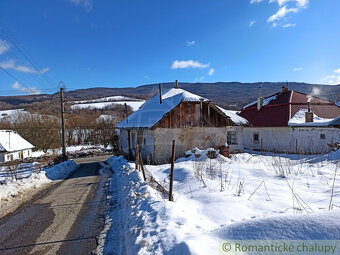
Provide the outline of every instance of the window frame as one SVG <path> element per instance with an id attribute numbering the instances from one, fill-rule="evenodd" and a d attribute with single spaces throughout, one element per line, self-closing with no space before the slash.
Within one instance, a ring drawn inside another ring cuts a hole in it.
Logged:
<path id="1" fill-rule="evenodd" d="M 230 145 L 238 145 L 238 135 L 237 131 L 227 131 L 227 144 Z"/>

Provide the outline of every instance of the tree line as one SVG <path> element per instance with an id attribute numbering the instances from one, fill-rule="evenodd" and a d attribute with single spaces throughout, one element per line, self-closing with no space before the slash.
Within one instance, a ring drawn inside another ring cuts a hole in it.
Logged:
<path id="1" fill-rule="evenodd" d="M 95 145 L 102 145 L 106 147 L 110 146 L 115 150 L 119 150 L 119 141 L 115 126 L 126 117 L 125 105 L 110 105 L 102 109 L 82 108 L 84 109 L 71 109 L 70 104 L 66 104 L 65 120 L 66 134 L 65 133 L 67 146 L 84 144 Z M 28 141 L 34 145 L 36 149 L 41 150 L 45 152 L 49 149 L 56 149 L 61 147 L 61 130 L 60 107 L 56 102 L 39 102 L 32 105 L 25 109 L 27 112 L 18 112 L 12 115 L 0 119 L 0 129 L 6 129 L 15 131 Z M 128 105 L 127 110 L 128 115 L 134 111 Z"/>

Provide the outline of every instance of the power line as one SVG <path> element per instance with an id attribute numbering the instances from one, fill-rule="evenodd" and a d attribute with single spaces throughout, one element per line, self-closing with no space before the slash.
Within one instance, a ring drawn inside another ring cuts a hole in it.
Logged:
<path id="1" fill-rule="evenodd" d="M 26 51 L 22 45 L 21 47 L 15 42 L 18 41 L 13 35 L 9 35 L 9 33 L 5 31 L 3 24 L 1 29 L 1 27 L 0 26 L 0 30 L 5 36 L 13 45 L 25 58 L 42 77 L 50 84 L 53 88 L 58 89 L 58 87 L 46 74 L 41 72 L 42 69 L 40 67 L 33 58 L 28 52 L 27 49 Z"/>
<path id="2" fill-rule="evenodd" d="M 1 66 L 0 67 L 1 69 L 14 79 L 19 82 L 27 89 L 33 93 L 31 94 L 36 94 L 36 92 L 35 92 L 30 88 L 27 86 L 21 81 L 13 75 L 11 74 L 5 69 Z"/>
<path id="3" fill-rule="evenodd" d="M 47 85 L 47 83 L 46 85 L 44 81 L 42 81 L 40 77 L 31 73 L 32 72 L 29 72 L 30 76 L 41 84 L 45 89 L 49 89 L 51 87 Z M 10 55 L 13 59 L 20 59 L 15 52 L 11 51 L 10 51 L 6 54 Z"/>

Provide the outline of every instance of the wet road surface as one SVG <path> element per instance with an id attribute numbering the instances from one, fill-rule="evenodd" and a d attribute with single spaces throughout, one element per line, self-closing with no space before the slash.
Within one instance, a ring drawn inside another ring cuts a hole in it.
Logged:
<path id="1" fill-rule="evenodd" d="M 104 225 L 105 189 L 107 177 L 100 176 L 98 172 L 101 167 L 94 157 L 92 160 L 78 160 L 78 163 L 87 162 L 80 165 L 79 169 L 71 175 L 69 179 L 62 181 L 58 181 L 50 189 L 35 200 L 19 209 L 9 216 L 0 219 L 0 254 L 14 254 L 18 255 L 25 254 L 89 254 L 97 247 L 96 237 L 102 230 Z"/>

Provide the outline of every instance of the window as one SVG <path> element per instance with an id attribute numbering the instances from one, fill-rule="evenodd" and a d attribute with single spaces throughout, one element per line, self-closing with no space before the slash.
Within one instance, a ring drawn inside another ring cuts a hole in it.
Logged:
<path id="1" fill-rule="evenodd" d="M 253 133 L 253 142 L 255 143 L 259 143 L 259 133 Z"/>
<path id="2" fill-rule="evenodd" d="M 237 132 L 235 131 L 227 131 L 227 141 L 228 145 L 236 145 L 237 143 Z"/>
<path id="3" fill-rule="evenodd" d="M 325 139 L 325 137 L 326 139 L 325 134 L 320 134 L 320 139 Z"/>

